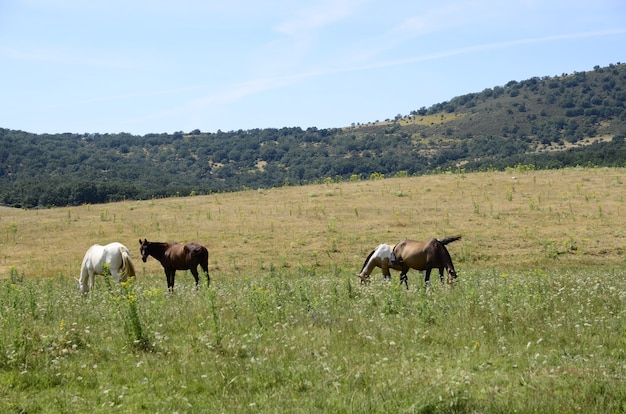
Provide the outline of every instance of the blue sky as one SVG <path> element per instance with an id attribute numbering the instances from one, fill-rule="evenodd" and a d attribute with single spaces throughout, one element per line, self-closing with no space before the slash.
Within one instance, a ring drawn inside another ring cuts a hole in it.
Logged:
<path id="1" fill-rule="evenodd" d="M 119 133 L 144 134 L 195 130 L 209 132 L 272 127 L 339 127 L 391 118 L 468 93 L 537 76 L 555 76 L 626 61 L 626 3 L 622 0 L 447 0 L 430 1 L 316 0 L 305 1 L 209 0 L 1 0 L 0 5 L 0 127 L 39 133 Z"/>

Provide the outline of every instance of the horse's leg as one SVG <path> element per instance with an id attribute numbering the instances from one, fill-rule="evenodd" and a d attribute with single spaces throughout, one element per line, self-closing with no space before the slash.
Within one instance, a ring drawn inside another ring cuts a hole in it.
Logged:
<path id="1" fill-rule="evenodd" d="M 199 278 L 197 269 L 197 265 L 196 267 L 191 267 L 190 270 L 195 280 L 196 288 L 197 290 L 199 282 Z"/>
<path id="2" fill-rule="evenodd" d="M 432 291 L 431 290 L 430 276 L 431 272 L 432 269 L 427 269 L 423 271 L 425 276 L 424 279 L 424 281 L 427 293 L 428 292 Z"/>
<path id="3" fill-rule="evenodd" d="M 89 281 L 88 285 L 89 289 L 87 290 L 93 290 L 95 283 L 95 271 L 91 270 L 89 272 Z"/>
<path id="4" fill-rule="evenodd" d="M 118 270 L 113 268 L 110 268 L 111 277 L 114 279 L 117 284 L 119 284 L 120 280 L 118 273 Z"/>
<path id="5" fill-rule="evenodd" d="M 440 281 L 443 285 L 444 281 L 444 269 L 442 266 L 440 269 L 439 267 Z"/>
<path id="6" fill-rule="evenodd" d="M 391 274 L 389 268 L 389 260 L 387 259 L 386 258 L 383 262 L 381 267 L 383 276 L 383 281 L 390 281 L 391 279 Z"/>
<path id="7" fill-rule="evenodd" d="M 175 271 L 170 270 L 172 269 L 165 269 L 166 278 L 167 282 L 168 291 L 173 291 L 174 285 L 174 273 Z"/>
<path id="8" fill-rule="evenodd" d="M 402 285 L 404 283 L 407 290 L 408 290 L 408 278 L 407 274 L 409 270 L 409 268 L 405 265 L 403 263 L 402 268 L 402 269 L 400 277 L 400 285 Z"/>
<path id="9" fill-rule="evenodd" d="M 207 286 L 210 286 L 210 278 L 208 268 L 208 262 L 206 263 L 201 263 L 201 266 L 203 270 L 206 274 L 207 280 Z"/>

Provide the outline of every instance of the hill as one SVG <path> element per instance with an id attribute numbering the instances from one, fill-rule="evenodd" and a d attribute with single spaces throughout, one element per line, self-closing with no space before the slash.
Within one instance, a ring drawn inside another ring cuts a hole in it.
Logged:
<path id="1" fill-rule="evenodd" d="M 144 199 L 313 183 L 325 180 L 356 180 L 373 176 L 414 175 L 461 168 L 466 171 L 499 170 L 521 164 L 543 169 L 577 165 L 610 166 L 626 166 L 626 64 L 617 64 L 602 68 L 596 66 L 593 71 L 516 81 L 462 96 L 385 121 L 334 129 L 300 128 L 262 129 L 207 133 L 195 130 L 188 133 L 133 135 L 127 133 L 109 134 L 90 133 L 38 134 L 0 128 L 0 203 L 8 206 L 28 208 L 102 203 L 127 199 Z"/>

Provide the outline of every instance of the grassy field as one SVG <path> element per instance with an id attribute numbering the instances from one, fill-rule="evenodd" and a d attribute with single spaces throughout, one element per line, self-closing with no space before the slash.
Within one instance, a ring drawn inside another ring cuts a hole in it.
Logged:
<path id="1" fill-rule="evenodd" d="M 238 193 L 28 211 L 0 208 L 0 331 L 0 412 L 45 412 L 391 412 L 626 412 L 626 282 L 625 255 L 626 213 L 624 209 L 626 169 L 570 169 L 555 171 L 532 171 L 522 168 L 504 173 L 450 174 L 336 183 L 331 179 L 314 186 L 248 190 Z M 360 285 L 357 275 L 367 254 L 379 243 L 459 235 L 464 239 L 448 246 L 460 279 L 454 287 L 434 283 L 431 294 L 426 294 L 420 274 L 409 272 L 409 289 L 400 288 L 397 279 L 387 285 L 376 271 L 369 286 Z M 138 238 L 154 241 L 201 241 L 209 248 L 212 285 L 195 291 L 190 273 L 178 271 L 175 293 L 168 295 L 162 267 L 153 258 L 140 262 Z M 84 296 L 77 293 L 75 281 L 83 254 L 91 244 L 119 241 L 130 247 L 139 276 L 119 289 L 107 277 L 97 277 L 95 290 Z"/>

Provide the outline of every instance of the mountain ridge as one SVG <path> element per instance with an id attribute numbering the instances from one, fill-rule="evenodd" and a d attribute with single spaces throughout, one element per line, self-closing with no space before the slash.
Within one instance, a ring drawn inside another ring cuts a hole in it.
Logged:
<path id="1" fill-rule="evenodd" d="M 461 168 L 467 171 L 502 169 L 520 164 L 531 165 L 535 168 L 556 168 L 579 165 L 626 166 L 626 65 L 618 63 L 584 72 L 516 81 L 456 97 L 428 108 L 423 107 L 392 119 L 329 129 L 287 127 L 208 133 L 197 130 L 187 133 L 132 135 L 127 133 L 109 134 L 35 134 L 0 128 L 0 204 L 28 208 L 101 203 L 126 199 L 142 199 L 312 183 L 330 178 L 334 180 L 364 179 L 372 176 L 413 175 Z"/>

